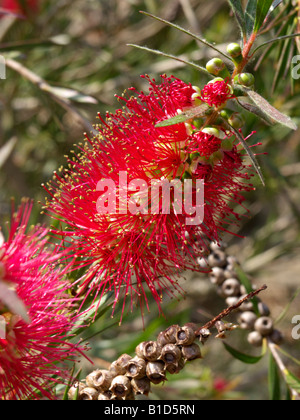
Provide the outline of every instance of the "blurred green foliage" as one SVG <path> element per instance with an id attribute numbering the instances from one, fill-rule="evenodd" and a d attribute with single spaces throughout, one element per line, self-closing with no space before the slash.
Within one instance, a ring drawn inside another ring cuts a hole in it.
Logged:
<path id="1" fill-rule="evenodd" d="M 164 73 L 173 74 L 194 85 L 202 85 L 207 79 L 193 68 L 185 67 L 172 60 L 159 57 L 128 47 L 128 43 L 143 45 L 187 58 L 203 65 L 216 54 L 200 45 L 189 37 L 140 14 L 141 9 L 176 23 L 198 34 L 225 50 L 227 43 L 238 41 L 239 33 L 226 0 L 85 0 L 61 0 L 55 1 L 43 0 L 40 12 L 24 20 L 10 18 L 0 19 L 0 52 L 8 59 L 14 60 L 46 81 L 53 90 L 49 93 L 19 72 L 7 67 L 7 80 L 0 80 L 0 217 L 4 219 L 9 215 L 9 197 L 15 197 L 17 202 L 25 195 L 36 200 L 33 222 L 50 222 L 40 214 L 39 200 L 44 201 L 44 191 L 41 187 L 66 160 L 64 156 L 82 139 L 87 127 L 76 111 L 93 124 L 97 123 L 97 113 L 115 109 L 119 106 L 114 94 L 121 95 L 126 88 L 134 86 L 142 90 L 144 81 L 138 76 L 146 73 L 157 78 Z M 275 313 L 283 309 L 297 287 L 298 279 L 293 269 L 299 258 L 300 188 L 300 131 L 292 132 L 278 126 L 266 126 L 247 113 L 245 135 L 255 131 L 250 142 L 254 144 L 261 141 L 262 145 L 256 149 L 267 182 L 264 189 L 256 176 L 257 190 L 247 196 L 247 204 L 252 216 L 244 218 L 236 231 L 246 239 L 230 239 L 231 250 L 245 263 L 246 270 L 257 277 L 258 283 L 276 265 L 277 278 L 268 278 L 271 291 L 268 297 L 269 305 L 275 305 Z M 91 354 L 97 366 L 103 366 L 103 360 L 112 360 L 123 352 L 133 352 L 136 344 L 153 336 L 167 325 L 192 321 L 205 323 L 209 315 L 216 315 L 224 306 L 223 301 L 216 296 L 204 277 L 196 276 L 187 281 L 187 298 L 179 302 L 170 302 L 165 309 L 166 319 L 157 317 L 156 309 L 144 316 L 147 329 L 143 331 L 139 312 L 128 316 L 120 329 L 107 315 L 99 320 L 89 331 L 89 336 L 104 331 L 91 340 Z M 225 354 L 221 344 L 213 342 L 205 353 L 205 362 L 196 362 L 155 392 L 153 398 L 246 398 L 267 398 L 265 374 L 266 365 L 261 364 L 256 368 L 245 366 Z M 255 71 L 257 91 L 283 112 L 289 114 L 296 122 L 300 123 L 300 82 L 291 78 L 292 57 L 300 53 L 294 40 L 287 40 L 260 50 L 248 71 Z M 297 30 L 297 10 L 294 1 L 288 0 L 274 14 L 266 32 L 262 34 L 259 43 Z M 232 339 L 239 348 L 247 347 L 244 333 L 234 333 Z M 289 335 L 291 314 L 300 302 L 296 299 L 283 325 Z M 288 339 L 288 346 L 297 354 L 300 344 Z M 55 95 L 69 103 L 65 108 L 55 99 Z M 83 362 L 85 374 L 92 367 Z M 194 294 L 195 284 L 200 287 Z M 75 97 L 69 89 L 77 91 Z"/>

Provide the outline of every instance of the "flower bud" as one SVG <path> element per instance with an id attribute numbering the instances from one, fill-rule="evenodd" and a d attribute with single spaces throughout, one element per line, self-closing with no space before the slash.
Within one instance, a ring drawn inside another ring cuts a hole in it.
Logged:
<path id="1" fill-rule="evenodd" d="M 97 370 L 88 375 L 86 379 L 86 383 L 88 387 L 92 387 L 100 391 L 105 392 L 105 391 L 109 390 L 112 381 L 114 377 L 114 376 L 113 372 L 106 370 Z"/>
<path id="2" fill-rule="evenodd" d="M 130 360 L 127 365 L 127 371 L 126 376 L 133 378 L 142 378 L 146 376 L 146 362 L 144 358 L 141 358 L 137 356 L 136 357 Z"/>
<path id="3" fill-rule="evenodd" d="M 151 384 L 150 380 L 146 377 L 138 379 L 139 378 L 136 378 L 132 379 L 131 382 L 132 389 L 136 395 L 143 395 L 148 396 L 150 392 L 151 388 Z"/>
<path id="4" fill-rule="evenodd" d="M 211 60 L 206 64 L 206 68 L 208 72 L 216 76 L 217 76 L 226 68 L 225 64 L 222 59 L 217 58 L 215 58 Z"/>
<path id="5" fill-rule="evenodd" d="M 136 353 L 140 358 L 144 358 L 145 360 L 152 361 L 158 360 L 160 356 L 162 348 L 160 344 L 157 342 L 153 341 L 149 341 L 147 342 L 143 342 L 138 345 L 136 349 Z"/>
<path id="6" fill-rule="evenodd" d="M 236 43 L 232 43 L 228 45 L 227 50 L 228 54 L 233 58 L 237 58 L 242 55 L 242 50 L 240 45 Z"/>
<path id="7" fill-rule="evenodd" d="M 216 138 L 221 138 L 222 135 L 221 134 L 220 130 L 216 129 L 218 128 L 211 127 L 207 127 L 203 129 L 202 132 L 211 136 L 218 137 Z"/>
<path id="8" fill-rule="evenodd" d="M 242 73 L 238 75 L 236 75 L 234 80 L 235 82 L 236 83 L 246 87 L 250 87 L 254 86 L 255 82 L 255 77 L 250 73 Z"/>
<path id="9" fill-rule="evenodd" d="M 187 361 L 190 361 L 202 358 L 201 351 L 199 345 L 195 343 L 192 344 L 188 346 L 183 346 L 181 350 L 183 358 Z"/>
<path id="10" fill-rule="evenodd" d="M 166 365 L 171 364 L 177 363 L 178 365 L 178 362 L 181 358 L 181 352 L 179 348 L 179 347 L 174 344 L 166 344 L 163 348 L 162 350 L 160 359 L 164 362 L 165 362 Z"/>
<path id="11" fill-rule="evenodd" d="M 232 116 L 233 112 L 232 110 L 226 109 L 222 109 L 220 113 L 220 114 L 222 118 L 227 120 Z"/>
<path id="12" fill-rule="evenodd" d="M 130 379 L 125 376 L 120 375 L 114 378 L 111 384 L 110 390 L 115 397 L 119 399 L 123 399 L 128 395 L 131 393 L 131 384 Z"/>
<path id="13" fill-rule="evenodd" d="M 99 393 L 95 388 L 86 387 L 81 391 L 79 391 L 79 398 L 77 398 L 81 401 L 94 401 L 98 399 Z"/>
<path id="14" fill-rule="evenodd" d="M 187 326 L 183 326 L 180 330 L 177 331 L 176 337 L 176 341 L 177 345 L 184 345 L 184 346 L 192 344 L 195 340 L 195 333 L 193 329 L 191 327 Z"/>
<path id="15" fill-rule="evenodd" d="M 229 138 L 227 138 L 223 140 L 221 145 L 221 149 L 224 151 L 232 151 L 234 142 L 235 141 Z"/>
<path id="16" fill-rule="evenodd" d="M 157 362 L 150 362 L 147 364 L 146 373 L 149 380 L 154 384 L 158 384 L 167 380 L 166 378 L 165 371 L 165 367 L 164 362 L 160 361 L 155 361 Z"/>
<path id="17" fill-rule="evenodd" d="M 231 126 L 236 129 L 239 129 L 243 127 L 245 123 L 245 121 L 243 117 L 240 114 L 234 113 L 229 119 L 228 121 Z"/>

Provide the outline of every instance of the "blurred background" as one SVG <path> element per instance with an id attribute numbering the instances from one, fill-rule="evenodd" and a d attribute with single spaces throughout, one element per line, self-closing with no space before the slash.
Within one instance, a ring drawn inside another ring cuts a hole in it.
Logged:
<path id="1" fill-rule="evenodd" d="M 139 13 L 144 10 L 182 26 L 225 49 L 228 43 L 238 41 L 239 32 L 226 0 L 68 0 L 19 2 L 24 5 L 18 8 L 15 1 L 0 0 L 0 7 L 6 7 L 18 15 L 0 15 L 0 53 L 6 60 L 6 79 L 0 80 L 0 210 L 1 225 L 9 216 L 11 196 L 18 203 L 23 196 L 35 199 L 32 222 L 51 223 L 40 213 L 45 194 L 41 186 L 51 178 L 56 169 L 67 162 L 65 157 L 92 127 L 97 121 L 97 112 L 104 114 L 119 107 L 115 94 L 121 95 L 124 90 L 132 86 L 142 89 L 144 81 L 139 76 L 146 73 L 158 79 L 162 73 L 172 74 L 194 85 L 201 85 L 208 80 L 194 69 L 167 58 L 161 57 L 127 46 L 131 43 L 143 45 L 204 64 L 215 55 L 186 35 Z M 300 285 L 300 244 L 299 240 L 300 208 L 300 131 L 292 132 L 280 126 L 266 126 L 250 114 L 246 114 L 245 134 L 256 131 L 251 140 L 253 144 L 262 141 L 262 146 L 256 149 L 266 181 L 265 189 L 256 178 L 256 191 L 247 195 L 246 205 L 249 209 L 251 217 L 245 217 L 236 231 L 241 237 L 227 237 L 230 254 L 238 257 L 244 268 L 258 286 L 266 283 L 269 287 L 262 297 L 272 310 L 275 320 L 286 308 L 286 314 L 277 327 L 285 332 L 286 340 L 285 349 L 297 359 L 299 355 L 300 342 L 292 339 L 292 317 L 300 313 L 300 301 L 297 291 Z M 216 295 L 215 289 L 205 276 L 186 273 L 184 284 L 187 294 L 184 300 L 166 303 L 165 318 L 158 316 L 156 306 L 145 317 L 145 331 L 141 322 L 139 310 L 125 318 L 121 328 L 107 313 L 90 329 L 89 334 L 95 336 L 90 342 L 92 349 L 89 353 L 97 367 L 104 367 L 122 353 L 132 353 L 140 341 L 154 338 L 156 333 L 172 323 L 182 324 L 192 321 L 201 325 L 224 309 L 224 301 Z M 212 339 L 204 350 L 205 359 L 191 364 L 178 375 L 172 376 L 166 384 L 155 388 L 151 398 L 174 399 L 268 399 L 267 378 L 268 359 L 255 366 L 244 365 L 225 352 L 221 341 Z M 300 81 L 292 78 L 293 57 L 300 54 L 299 44 L 292 39 L 275 44 L 260 51 L 249 68 L 256 76 L 256 89 L 276 107 L 291 116 L 296 123 L 300 123 Z M 261 36 L 261 42 L 282 35 L 298 32 L 296 1 L 287 0 L 275 12 L 267 29 Z M 253 349 L 248 346 L 245 333 L 238 331 L 231 334 L 229 342 L 241 350 L 253 354 Z M 295 374 L 300 375 L 300 367 L 286 359 L 287 364 Z M 82 377 L 93 368 L 84 360 Z"/>

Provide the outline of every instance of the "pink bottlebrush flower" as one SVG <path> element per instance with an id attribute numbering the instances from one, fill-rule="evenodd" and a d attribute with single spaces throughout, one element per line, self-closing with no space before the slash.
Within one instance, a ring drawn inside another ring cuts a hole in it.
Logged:
<path id="1" fill-rule="evenodd" d="M 77 254 L 79 267 L 86 267 L 87 272 L 80 280 L 80 294 L 95 291 L 95 296 L 111 291 L 115 291 L 115 305 L 123 297 L 123 310 L 126 296 L 131 295 L 131 308 L 135 297 L 141 304 L 146 301 L 148 288 L 159 306 L 164 292 L 171 295 L 181 289 L 174 275 L 186 269 L 201 271 L 196 260 L 205 254 L 207 241 L 219 241 L 220 236 L 239 215 L 232 210 L 232 204 L 241 204 L 243 200 L 242 193 L 253 188 L 246 182 L 250 177 L 242 161 L 242 155 L 232 139 L 232 147 L 224 147 L 221 139 L 196 130 L 192 134 L 184 123 L 161 127 L 156 124 L 192 107 L 195 89 L 177 78 L 163 76 L 160 85 L 146 76 L 149 86 L 149 93 L 132 91 L 135 96 L 118 98 L 125 103 L 124 109 L 117 110 L 115 114 L 109 114 L 99 127 L 99 136 L 92 139 L 87 138 L 86 144 L 80 146 L 75 158 L 69 160 L 69 168 L 60 177 L 57 173 L 47 189 L 52 198 L 46 207 L 50 215 L 64 222 L 67 226 L 66 230 L 56 232 L 70 239 L 70 253 Z M 178 210 L 179 198 L 172 189 L 169 202 L 160 195 L 150 197 L 150 191 L 163 182 L 182 182 L 191 180 L 192 191 L 190 200 L 195 204 L 199 191 L 196 186 L 198 181 L 204 183 L 203 224 L 187 224 L 190 214 L 185 207 Z M 116 214 L 105 214 L 98 211 L 99 198 L 108 205 L 116 204 Z M 99 181 L 110 179 L 116 187 L 109 195 L 99 188 Z M 139 207 L 135 214 L 127 210 L 138 201 Z M 120 174 L 125 174 L 126 187 L 120 183 Z M 160 212 L 154 212 L 154 200 L 158 205 Z"/>
<path id="2" fill-rule="evenodd" d="M 205 86 L 201 92 L 201 100 L 211 106 L 219 107 L 223 105 L 229 100 L 233 98 L 233 95 L 231 86 L 223 80 L 216 80 L 218 81 L 213 81 L 209 83 Z"/>
<path id="3" fill-rule="evenodd" d="M 68 285 L 63 279 L 66 273 L 55 268 L 53 263 L 60 258 L 59 254 L 51 251 L 46 246 L 48 231 L 42 227 L 35 227 L 28 231 L 27 226 L 32 204 L 26 201 L 12 217 L 9 235 L 7 241 L 0 244 L 1 285 L 0 308 L 1 324 L 5 323 L 5 336 L 0 341 L 0 400 L 15 400 L 48 398 L 53 400 L 54 394 L 51 388 L 58 383 L 64 383 L 68 380 L 69 373 L 67 367 L 63 363 L 69 360 L 73 361 L 78 354 L 79 348 L 68 341 L 74 322 L 72 314 L 73 299 L 69 298 L 66 292 Z M 26 312 L 25 316 L 21 315 L 24 308 Z M 6 292 L 5 286 L 9 287 Z"/>

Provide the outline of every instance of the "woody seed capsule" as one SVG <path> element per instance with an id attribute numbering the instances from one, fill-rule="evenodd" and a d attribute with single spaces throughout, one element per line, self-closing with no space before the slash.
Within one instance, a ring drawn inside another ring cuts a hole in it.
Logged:
<path id="1" fill-rule="evenodd" d="M 94 388 L 86 387 L 88 388 L 85 388 L 81 391 L 79 393 L 79 400 L 84 401 L 93 401 L 98 399 L 99 392 Z"/>
<path id="2" fill-rule="evenodd" d="M 154 361 L 158 359 L 161 353 L 161 345 L 157 342 L 153 341 L 149 341 L 147 342 L 143 342 L 138 345 L 136 349 L 136 354 L 141 358 L 143 358 L 149 361 Z"/>
<path id="3" fill-rule="evenodd" d="M 142 378 L 135 378 L 131 380 L 131 384 L 133 392 L 137 395 L 143 395 L 148 396 L 150 392 L 151 388 L 151 384 L 150 380 L 146 377 Z"/>
<path id="4" fill-rule="evenodd" d="M 74 400 L 78 392 L 78 397 L 80 396 L 80 392 L 82 392 L 85 387 L 85 385 L 83 383 L 79 382 L 72 386 L 68 392 L 68 399 L 70 400 Z"/>
<path id="5" fill-rule="evenodd" d="M 168 342 L 169 343 L 175 344 L 176 342 L 176 337 L 177 333 L 180 329 L 180 326 L 178 325 L 175 325 L 171 326 L 164 331 L 164 335 L 166 339 Z"/>
<path id="6" fill-rule="evenodd" d="M 162 350 L 160 359 L 165 362 L 166 365 L 171 364 L 178 364 L 178 362 L 181 358 L 181 352 L 178 346 L 177 346 L 173 344 L 168 344 L 164 346 Z"/>
<path id="7" fill-rule="evenodd" d="M 240 282 L 236 279 L 228 279 L 223 283 L 222 287 L 222 291 L 225 297 L 227 297 L 238 296 L 240 292 Z"/>
<path id="8" fill-rule="evenodd" d="M 154 362 L 150 362 L 147 364 L 146 373 L 149 380 L 154 384 L 158 384 L 164 381 L 166 381 L 165 368 L 164 362 L 158 361 Z"/>
<path id="9" fill-rule="evenodd" d="M 101 401 L 106 400 L 111 400 L 112 398 L 112 393 L 109 391 L 105 391 L 107 392 L 100 393 L 98 397 L 99 402 L 100 401 L 103 400 Z"/>
<path id="10" fill-rule="evenodd" d="M 208 263 L 210 267 L 219 267 L 223 268 L 226 264 L 226 253 L 220 250 L 216 250 L 218 251 L 214 251 L 213 253 L 209 255 L 208 259 Z"/>
<path id="11" fill-rule="evenodd" d="M 188 345 L 192 344 L 195 340 L 195 333 L 193 329 L 191 327 L 187 326 L 183 326 L 182 328 L 177 331 L 176 338 L 176 343 L 179 345 Z"/>
<path id="12" fill-rule="evenodd" d="M 120 376 L 115 377 L 112 382 L 110 389 L 109 389 L 116 398 L 120 398 L 122 399 L 129 395 L 131 391 L 131 383 L 129 379 L 125 376 L 120 375 Z"/>
<path id="13" fill-rule="evenodd" d="M 136 357 L 130 360 L 127 365 L 127 371 L 126 376 L 137 379 L 145 377 L 146 373 L 146 362 L 144 358 L 141 358 L 137 356 Z"/>
<path id="14" fill-rule="evenodd" d="M 250 312 L 245 312 L 240 316 L 239 321 L 241 328 L 247 330 L 252 330 L 257 319 L 257 317 L 255 314 L 255 313 L 248 311 Z"/>
<path id="15" fill-rule="evenodd" d="M 260 333 L 262 336 L 266 336 L 270 335 L 273 331 L 273 321 L 271 318 L 267 317 L 260 317 L 256 322 L 254 327 L 256 331 Z"/>
<path id="16" fill-rule="evenodd" d="M 177 374 L 184 368 L 185 364 L 185 362 L 183 358 L 181 357 L 179 361 L 174 363 L 170 363 L 166 364 L 166 369 L 169 373 L 173 375 L 173 374 Z"/>
<path id="17" fill-rule="evenodd" d="M 126 371 L 126 367 L 128 363 L 132 358 L 131 356 L 127 354 L 122 354 L 117 360 L 112 363 L 109 370 L 113 373 L 114 376 L 123 375 L 125 375 L 127 370 Z"/>
<path id="18" fill-rule="evenodd" d="M 88 375 L 86 379 L 86 383 L 88 387 L 92 387 L 100 391 L 104 392 L 108 390 L 114 377 L 114 375 L 111 371 L 105 370 L 97 370 Z"/>
<path id="19" fill-rule="evenodd" d="M 185 360 L 188 361 L 196 360 L 197 359 L 202 358 L 201 351 L 199 345 L 195 343 L 192 344 L 188 346 L 183 346 L 181 350 L 182 351 L 182 355 Z"/>

